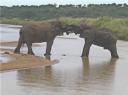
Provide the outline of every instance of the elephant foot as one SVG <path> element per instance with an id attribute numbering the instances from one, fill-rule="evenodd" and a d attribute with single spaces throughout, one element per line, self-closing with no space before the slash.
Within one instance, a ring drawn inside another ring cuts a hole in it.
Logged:
<path id="1" fill-rule="evenodd" d="M 52 58 L 49 56 L 45 56 L 46 59 L 50 60 Z"/>
<path id="2" fill-rule="evenodd" d="M 113 53 L 112 51 L 111 54 L 112 58 L 119 58 L 118 54 L 115 52 Z"/>
<path id="3" fill-rule="evenodd" d="M 15 48 L 14 53 L 15 53 L 19 54 L 20 52 L 20 50 L 16 49 Z"/>
<path id="4" fill-rule="evenodd" d="M 50 56 L 52 54 L 45 53 L 44 56 Z"/>
<path id="5" fill-rule="evenodd" d="M 112 58 L 117 58 L 118 60 L 119 56 L 117 55 L 113 55 Z"/>
<path id="6" fill-rule="evenodd" d="M 32 55 L 36 55 L 32 52 L 28 52 L 28 54 Z"/>

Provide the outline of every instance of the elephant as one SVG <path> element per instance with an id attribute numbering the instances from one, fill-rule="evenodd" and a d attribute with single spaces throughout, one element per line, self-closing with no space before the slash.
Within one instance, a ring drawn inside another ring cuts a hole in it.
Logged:
<path id="1" fill-rule="evenodd" d="M 53 21 L 49 22 L 35 23 L 33 23 L 24 25 L 20 30 L 20 34 L 19 32 L 20 35 L 17 47 L 15 48 L 14 53 L 20 53 L 20 49 L 22 45 L 22 44 L 26 43 L 28 48 L 28 54 L 34 55 L 34 53 L 32 49 L 32 43 L 36 43 L 45 42 L 47 43 L 46 52 L 44 55 L 44 56 L 48 56 L 51 55 L 51 50 L 53 43 L 54 40 L 57 35 L 62 35 L 63 33 L 63 27 L 62 22 L 58 21 Z"/>
<path id="2" fill-rule="evenodd" d="M 84 24 L 76 25 L 72 24 L 68 25 L 68 24 L 64 26 L 64 29 L 67 35 L 69 35 L 71 33 L 75 33 L 77 36 L 77 34 L 81 34 L 84 30 L 90 28 L 90 26 L 85 25 L 87 24 L 82 25 Z"/>
<path id="3" fill-rule="evenodd" d="M 104 48 L 104 49 L 108 49 L 110 51 L 111 55 L 111 57 L 115 58 L 119 58 L 118 54 L 117 53 L 117 46 L 116 48 L 117 39 L 115 35 L 111 32 L 112 31 L 106 28 L 98 28 L 90 26 L 85 24 L 80 24 L 82 25 L 68 25 L 67 27 L 67 31 L 68 29 L 70 33 L 73 32 L 76 34 L 80 34 L 80 37 L 83 38 L 84 38 L 85 42 L 82 53 L 82 55 L 80 56 L 84 57 L 88 57 L 91 45 L 93 44 Z"/>

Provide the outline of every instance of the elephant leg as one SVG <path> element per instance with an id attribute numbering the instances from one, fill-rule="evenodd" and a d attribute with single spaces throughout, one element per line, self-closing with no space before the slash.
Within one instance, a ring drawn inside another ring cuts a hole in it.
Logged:
<path id="1" fill-rule="evenodd" d="M 92 44 L 92 42 L 87 40 L 86 39 L 84 46 L 81 57 L 85 57 L 83 56 L 88 57 L 90 48 Z"/>
<path id="2" fill-rule="evenodd" d="M 15 48 L 14 53 L 20 53 L 20 49 L 23 43 L 23 39 L 20 37 L 22 36 L 20 36 L 17 47 Z"/>
<path id="3" fill-rule="evenodd" d="M 111 52 L 111 56 L 114 58 L 119 58 L 118 54 L 117 53 L 117 49 L 116 45 L 112 45 L 111 47 L 110 45 L 109 51 Z"/>
<path id="4" fill-rule="evenodd" d="M 32 43 L 28 42 L 26 42 L 28 49 L 28 54 L 34 55 L 32 48 Z"/>
<path id="5" fill-rule="evenodd" d="M 51 50 L 53 43 L 54 40 L 49 41 L 47 42 L 46 53 L 43 55 L 46 56 L 49 55 L 47 56 L 51 55 Z"/>

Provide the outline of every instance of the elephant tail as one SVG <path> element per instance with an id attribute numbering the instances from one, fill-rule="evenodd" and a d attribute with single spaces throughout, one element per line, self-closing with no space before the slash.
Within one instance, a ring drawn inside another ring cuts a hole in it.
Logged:
<path id="1" fill-rule="evenodd" d="M 23 45 L 25 43 L 24 38 L 24 33 L 22 29 L 21 29 L 19 33 L 20 36 L 19 41 L 20 39 Z"/>
<path id="2" fill-rule="evenodd" d="M 21 29 L 19 33 L 19 37 L 18 44 L 22 46 L 24 46 L 25 41 L 24 43 L 24 37 L 22 29 Z"/>

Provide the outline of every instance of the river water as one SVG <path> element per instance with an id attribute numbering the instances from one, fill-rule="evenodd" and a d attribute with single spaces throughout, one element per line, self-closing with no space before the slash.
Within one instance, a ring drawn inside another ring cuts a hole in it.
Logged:
<path id="1" fill-rule="evenodd" d="M 80 57 L 84 43 L 83 39 L 79 38 L 79 37 L 72 34 L 70 36 L 58 37 L 55 39 L 54 44 L 52 49 L 52 53 L 51 60 L 56 59 L 60 62 L 56 64 L 51 66 L 35 68 L 31 69 L 19 70 L 15 71 L 3 72 L 0 73 L 0 83 L 1 95 L 128 95 L 128 46 L 128 42 L 122 41 L 118 41 L 117 46 L 118 51 L 120 58 L 116 60 L 117 59 L 111 59 L 111 57 L 109 51 L 103 49 L 103 48 L 96 46 L 92 46 L 91 49 L 90 54 L 88 59 L 82 58 Z M 18 40 L 19 35 L 18 31 L 20 30 L 18 28 L 7 26 L 9 25 L 1 25 L 0 28 L 1 37 L 1 41 L 14 41 Z M 35 47 L 33 48 L 35 55 L 39 56 L 43 56 L 46 46 L 45 48 L 46 43 L 43 43 L 39 45 L 41 46 Z M 21 53 L 22 52 L 26 53 L 26 47 L 25 47 L 21 49 Z M 14 47 L 5 47 L 8 48 L 14 49 Z M 2 45 L 1 48 L 3 48 Z"/>

